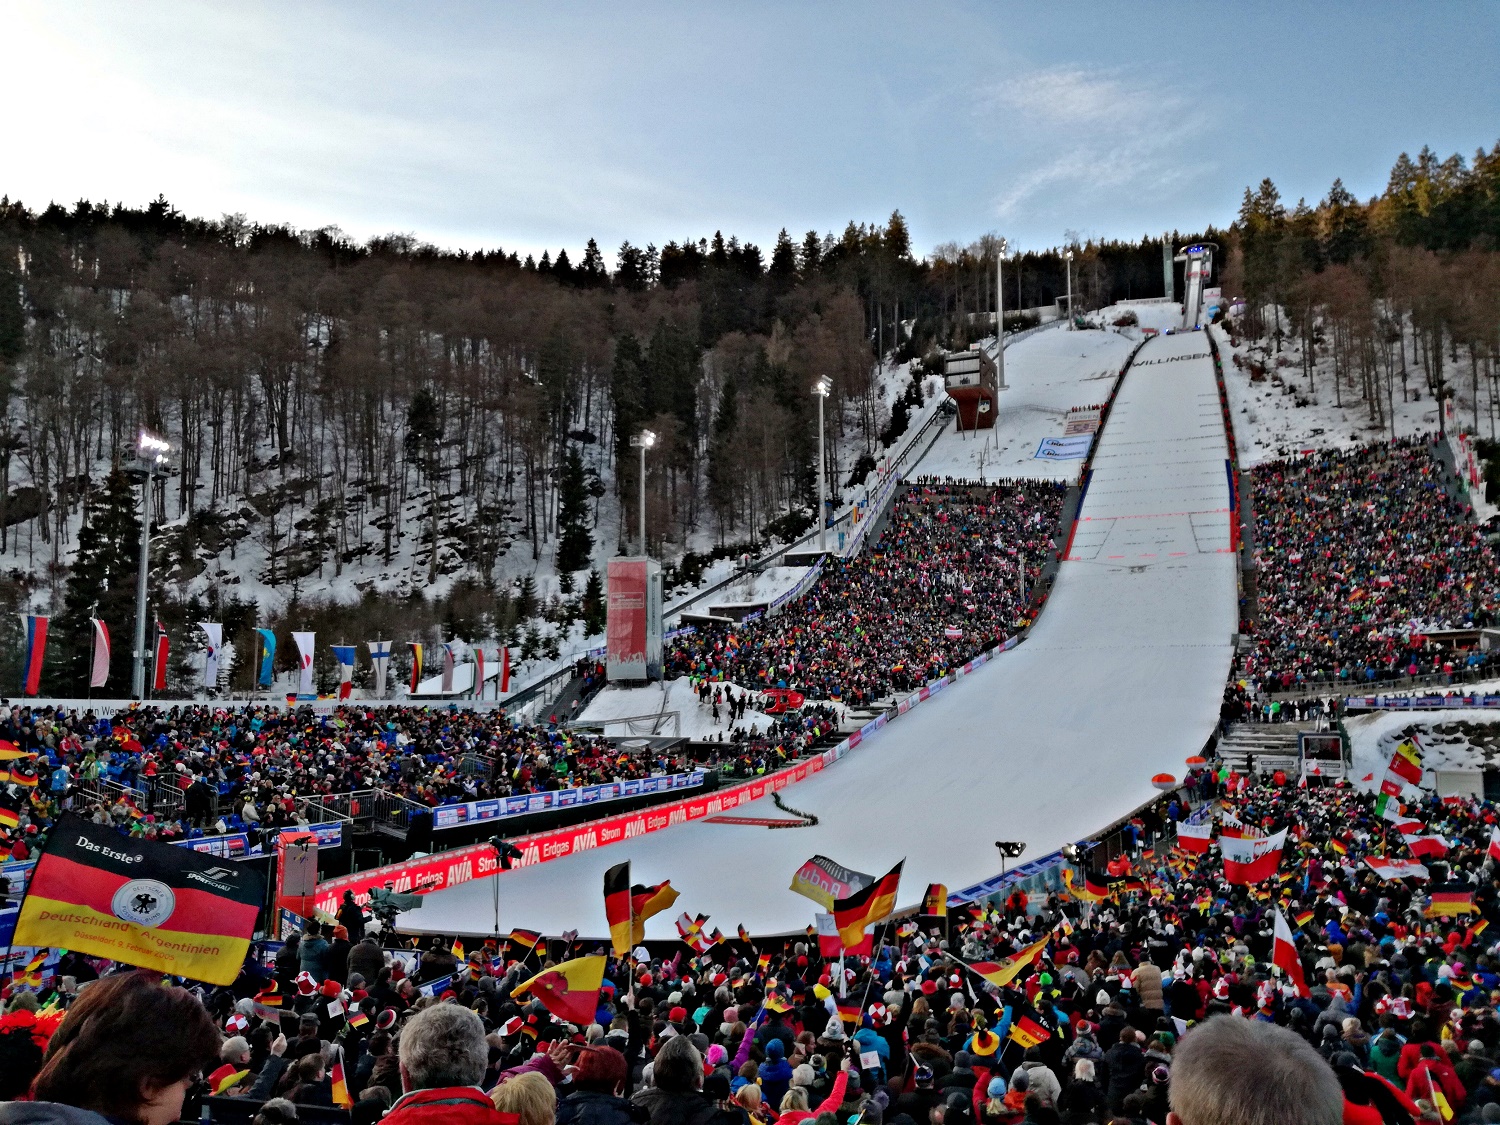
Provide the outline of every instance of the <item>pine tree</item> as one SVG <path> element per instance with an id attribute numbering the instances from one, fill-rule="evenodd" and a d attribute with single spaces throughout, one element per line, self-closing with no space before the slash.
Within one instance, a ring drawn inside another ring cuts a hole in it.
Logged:
<path id="1" fill-rule="evenodd" d="M 582 460 L 576 448 L 570 447 L 567 451 L 559 487 L 558 540 L 556 564 L 559 571 L 569 573 L 580 570 L 587 565 L 593 548 L 593 538 L 589 529 L 589 498 Z"/>
<path id="2" fill-rule="evenodd" d="M 600 250 L 595 239 L 590 238 L 587 243 L 583 257 L 575 273 L 575 283 L 581 288 L 597 288 L 607 286 L 609 282 L 609 276 Z"/>
<path id="3" fill-rule="evenodd" d="M 797 281 L 797 262 L 796 249 L 784 227 L 779 232 L 773 251 L 768 276 L 775 287 L 782 290 L 791 288 Z"/>
<path id="4" fill-rule="evenodd" d="M 584 617 L 586 634 L 591 636 L 604 631 L 606 620 L 606 605 L 603 581 L 597 569 L 591 568 L 581 599 L 581 606 Z"/>
<path id="5" fill-rule="evenodd" d="M 83 695 L 87 692 L 93 645 L 92 616 L 103 620 L 110 633 L 113 650 L 109 686 L 119 690 L 128 680 L 130 639 L 133 635 L 140 529 L 133 481 L 117 468 L 89 498 L 64 596 L 62 613 L 54 624 L 50 649 L 60 659 L 57 669 L 64 692 Z"/>
<path id="6" fill-rule="evenodd" d="M 520 580 L 515 601 L 515 608 L 518 621 L 523 621 L 534 616 L 538 609 L 538 602 L 535 581 L 532 575 L 526 574 Z"/>

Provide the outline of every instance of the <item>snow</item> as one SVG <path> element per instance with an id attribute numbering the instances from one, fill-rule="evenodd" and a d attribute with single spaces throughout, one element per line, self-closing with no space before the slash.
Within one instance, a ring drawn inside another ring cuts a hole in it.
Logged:
<path id="1" fill-rule="evenodd" d="M 1366 791 L 1377 791 L 1396 745 L 1414 733 L 1423 752 L 1423 765 L 1426 770 L 1480 771 L 1500 767 L 1500 712 L 1487 709 L 1458 709 L 1454 710 L 1373 712 L 1347 717 L 1343 723 L 1350 739 L 1352 783 Z"/>
<path id="2" fill-rule="evenodd" d="M 759 711 L 747 710 L 745 719 L 732 725 L 728 722 L 727 708 L 721 707 L 721 723 L 715 724 L 712 717 L 712 705 L 701 705 L 688 678 L 682 677 L 665 683 L 633 688 L 611 685 L 601 690 L 580 714 L 579 720 L 595 722 L 607 719 L 620 719 L 677 712 L 678 722 L 664 718 L 657 733 L 664 735 L 679 735 L 696 740 L 718 739 L 720 733 L 726 737 L 734 729 L 766 730 L 773 725 L 773 720 Z M 651 723 L 642 723 L 629 733 L 644 734 Z M 615 736 L 625 732 L 617 725 L 606 732 Z M 736 696 L 743 689 L 735 687 Z"/>
<path id="3" fill-rule="evenodd" d="M 951 476 L 969 479 L 1017 478 L 1075 480 L 1083 461 L 1053 461 L 1033 459 L 1042 438 L 1063 436 L 1064 418 L 1070 408 L 1100 404 L 1106 399 L 1119 370 L 1136 341 L 1113 331 L 1087 330 L 1070 331 L 1061 328 L 1042 331 L 1009 346 L 1005 353 L 1007 390 L 1000 392 L 997 423 L 991 430 L 958 433 L 956 416 L 918 467 L 907 475 Z"/>
<path id="4" fill-rule="evenodd" d="M 1235 555 L 1229 551 L 1224 441 L 1211 362 L 1201 334 L 1150 341 L 1141 360 L 1180 360 L 1137 367 L 1128 375 L 1101 441 L 1072 559 L 1063 562 L 1051 597 L 1027 640 L 878 731 L 844 759 L 784 792 L 787 803 L 820 817 L 817 826 L 779 830 L 699 821 L 499 875 L 500 926 L 604 936 L 603 869 L 628 857 L 636 883 L 671 879 L 685 910 L 706 913 L 726 931 L 743 922 L 755 934 L 801 933 L 815 906 L 785 889 L 795 868 L 816 852 L 875 875 L 906 859 L 899 904 L 915 905 L 929 881 L 964 888 L 998 873 L 994 839 L 1023 840 L 1030 859 L 1080 840 L 1154 797 L 1152 774 L 1181 772 L 1215 727 L 1236 624 Z M 428 896 L 422 910 L 404 917 L 402 929 L 451 934 L 489 932 L 492 886 L 477 880 Z M 1102 369 L 1121 345 L 1104 333 L 1074 333 L 1074 347 L 1101 349 L 1092 359 Z M 648 938 L 671 938 L 673 911 L 646 922 Z M 768 798 L 736 812 L 785 819 Z M 1091 357 L 1061 352 L 1053 362 L 1067 367 Z"/>
<path id="5" fill-rule="evenodd" d="M 1388 420 L 1383 426 L 1373 423 L 1363 401 L 1340 407 L 1334 393 L 1331 361 L 1325 358 L 1315 367 L 1314 394 L 1307 396 L 1308 384 L 1302 375 L 1300 352 L 1288 347 L 1278 356 L 1247 340 L 1234 346 L 1221 327 L 1212 327 L 1223 357 L 1224 374 L 1242 469 L 1295 454 L 1305 449 L 1345 448 L 1389 439 L 1393 432 Z M 1419 375 L 1408 381 L 1413 390 L 1422 389 L 1421 401 L 1403 402 L 1398 388 L 1394 401 L 1395 437 L 1438 431 L 1436 403 L 1427 395 Z M 1264 382 L 1253 382 L 1249 366 L 1234 363 L 1234 355 L 1267 363 Z M 1296 405 L 1300 398 L 1308 405 Z"/>
<path id="6" fill-rule="evenodd" d="M 745 574 L 731 582 L 707 600 L 710 611 L 719 606 L 756 606 L 766 604 L 795 586 L 809 571 L 810 567 L 771 566 L 757 573 Z"/>

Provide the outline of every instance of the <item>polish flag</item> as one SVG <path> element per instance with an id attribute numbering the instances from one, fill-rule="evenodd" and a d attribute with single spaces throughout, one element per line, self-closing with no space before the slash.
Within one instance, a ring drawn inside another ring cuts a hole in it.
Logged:
<path id="1" fill-rule="evenodd" d="M 1420 859 L 1432 857 L 1441 858 L 1446 855 L 1449 845 L 1445 838 L 1439 835 L 1420 835 L 1403 833 L 1403 838 L 1414 856 Z"/>
<path id="2" fill-rule="evenodd" d="M 1213 834 L 1213 825 L 1211 821 L 1200 824 L 1192 824 L 1184 821 L 1177 824 L 1177 844 L 1183 851 L 1195 854 L 1203 854 L 1208 850 Z"/>
<path id="3" fill-rule="evenodd" d="M 1500 826 L 1496 826 L 1492 828 L 1488 849 L 1488 856 L 1500 863 Z"/>
<path id="4" fill-rule="evenodd" d="M 1283 971 L 1296 988 L 1299 996 L 1307 998 L 1310 994 L 1296 949 L 1292 933 L 1286 920 L 1280 909 L 1275 909 L 1275 918 L 1272 963 Z"/>
<path id="5" fill-rule="evenodd" d="M 1273 877 L 1279 867 L 1286 834 L 1284 829 L 1271 836 L 1251 839 L 1235 839 L 1221 836 L 1220 843 L 1226 881 L 1238 885 L 1251 885 Z"/>

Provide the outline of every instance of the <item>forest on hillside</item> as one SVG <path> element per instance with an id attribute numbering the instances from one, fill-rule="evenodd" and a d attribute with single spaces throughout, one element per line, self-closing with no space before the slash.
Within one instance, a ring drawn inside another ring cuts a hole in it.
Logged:
<path id="1" fill-rule="evenodd" d="M 733 553 L 811 524 L 817 442 L 813 381 L 831 379 L 827 464 L 834 489 L 855 486 L 902 427 L 916 387 L 882 385 L 893 367 L 993 333 L 995 239 L 914 256 L 903 217 L 794 241 L 783 231 L 770 251 L 722 234 L 617 251 L 613 271 L 592 239 L 575 255 L 442 251 L 401 234 L 357 244 L 334 229 L 299 231 L 233 216 L 195 220 L 160 198 L 143 208 L 82 202 L 39 210 L 0 200 L 0 557 L 9 567 L 8 601 L 65 613 L 54 632 L 54 654 L 69 677 L 82 677 L 90 614 L 127 636 L 136 518 L 129 483 L 116 473 L 144 428 L 173 444 L 173 476 L 155 486 L 153 585 L 164 621 L 224 620 L 230 635 L 270 621 L 288 627 L 356 599 L 366 619 L 397 614 L 402 628 L 473 637 L 521 635 L 531 613 L 561 624 L 585 615 L 590 562 L 626 548 L 637 521 L 638 463 L 628 439 L 648 427 L 658 438 L 646 465 L 649 545 L 689 579 L 711 550 Z M 1078 244 L 1073 287 L 1080 308 L 1162 290 L 1159 244 Z M 1007 309 L 1052 303 L 1067 289 L 1063 262 L 1057 250 L 1013 255 L 1006 272 Z M 523 577 L 540 564 L 562 576 L 559 598 L 538 599 Z M 272 606 L 257 606 L 251 587 L 281 595 Z"/>
<path id="2" fill-rule="evenodd" d="M 1426 148 L 1415 159 L 1401 153 L 1380 196 L 1361 203 L 1337 179 L 1322 201 L 1288 206 L 1271 179 L 1245 191 L 1221 278 L 1224 292 L 1245 296 L 1246 312 L 1234 329 L 1263 343 L 1264 366 L 1276 365 L 1298 394 L 1363 409 L 1374 433 L 1393 425 L 1395 402 L 1423 398 L 1445 405 L 1437 411 L 1440 428 L 1454 425 L 1494 441 L 1500 401 L 1500 155 L 1500 143 L 1468 161 L 1457 154 L 1442 160 Z"/>

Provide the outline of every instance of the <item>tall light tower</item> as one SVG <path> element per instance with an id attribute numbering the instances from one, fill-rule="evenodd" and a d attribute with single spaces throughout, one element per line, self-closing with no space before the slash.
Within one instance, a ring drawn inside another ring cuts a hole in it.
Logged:
<path id="1" fill-rule="evenodd" d="M 654 446 L 656 439 L 655 433 L 646 429 L 630 438 L 630 446 L 640 450 L 639 512 L 639 531 L 642 556 L 649 554 L 646 536 L 646 451 Z"/>
<path id="2" fill-rule="evenodd" d="M 172 447 L 164 440 L 144 430 L 138 436 L 134 464 L 129 470 L 130 475 L 142 482 L 142 510 L 137 591 L 135 643 L 133 652 L 132 697 L 139 700 L 145 699 L 145 676 L 147 613 L 147 597 L 151 511 L 151 488 L 154 481 L 167 477 Z"/>
<path id="3" fill-rule="evenodd" d="M 997 376 L 997 390 L 1006 390 L 1005 373 L 1003 328 L 1003 260 L 1008 248 L 1008 241 L 1002 237 L 997 244 L 996 270 L 997 276 L 996 286 L 997 322 L 997 354 L 996 358 Z"/>
<path id="4" fill-rule="evenodd" d="M 1067 302 L 1068 330 L 1074 330 L 1074 323 L 1072 299 L 1071 264 L 1074 259 L 1074 251 L 1070 248 L 1064 252 L 1067 274 Z"/>
<path id="5" fill-rule="evenodd" d="M 824 404 L 833 385 L 827 376 L 820 376 L 812 391 L 818 400 L 819 434 L 817 517 L 819 532 L 819 550 L 824 553 L 827 549 L 825 457 Z"/>

